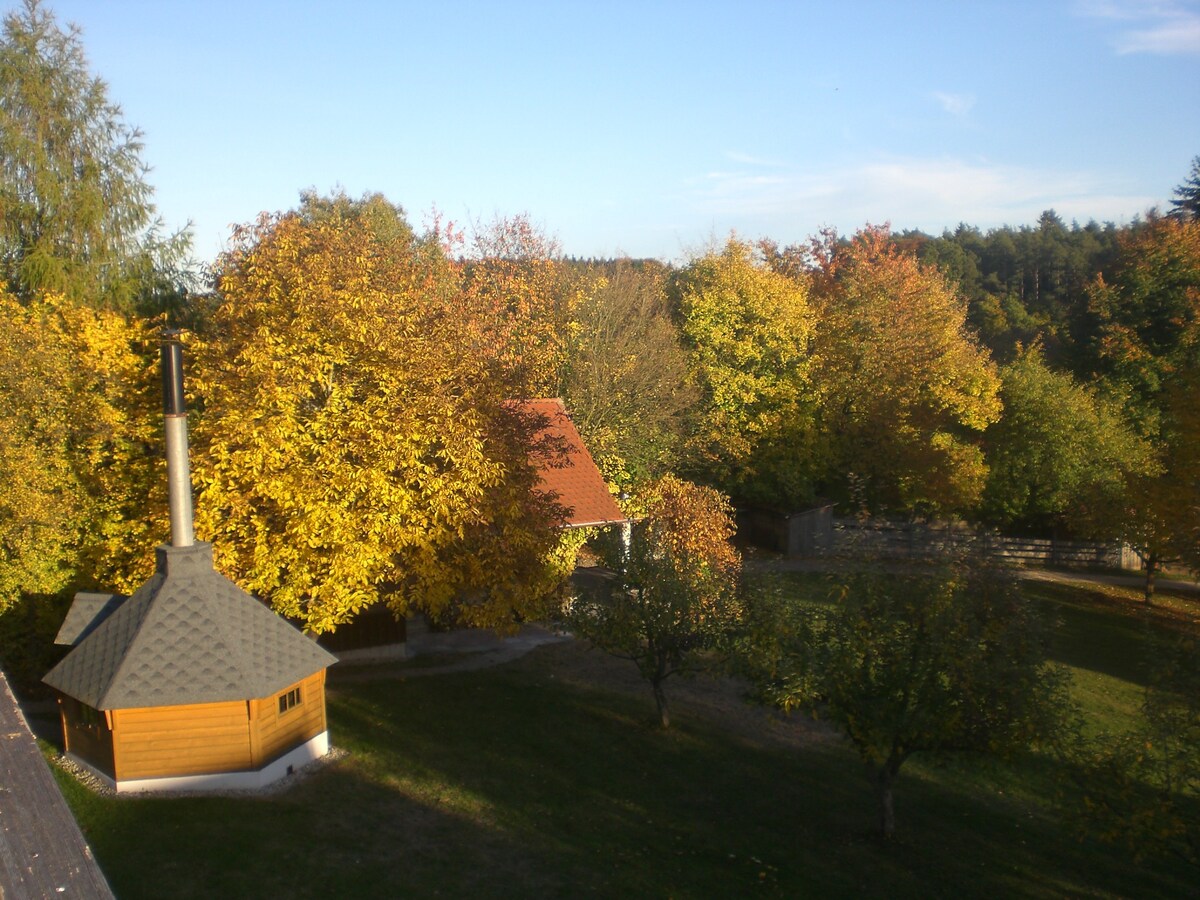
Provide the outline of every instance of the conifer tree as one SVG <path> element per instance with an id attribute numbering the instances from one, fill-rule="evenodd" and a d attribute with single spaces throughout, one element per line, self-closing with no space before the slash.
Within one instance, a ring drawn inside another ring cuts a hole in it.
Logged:
<path id="1" fill-rule="evenodd" d="M 60 294 L 72 303 L 128 311 L 151 304 L 152 296 L 177 278 L 190 241 L 187 232 L 165 235 L 153 203 L 153 187 L 147 182 L 141 132 L 125 123 L 120 108 L 109 99 L 106 82 L 90 73 L 78 27 L 61 28 L 52 13 L 37 0 L 25 0 L 22 8 L 5 16 L 0 44 L 0 278 L 10 292 L 25 302 L 46 293 Z"/>

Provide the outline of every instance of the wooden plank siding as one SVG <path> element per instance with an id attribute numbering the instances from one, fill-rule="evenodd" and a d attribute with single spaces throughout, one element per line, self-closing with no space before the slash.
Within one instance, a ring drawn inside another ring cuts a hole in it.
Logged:
<path id="1" fill-rule="evenodd" d="M 325 670 L 321 670 L 300 682 L 301 703 L 283 713 L 279 712 L 278 695 L 251 702 L 258 708 L 253 716 L 259 741 L 258 756 L 254 768 L 258 768 L 326 730 L 324 688 Z"/>
<path id="2" fill-rule="evenodd" d="M 250 748 L 249 724 L 244 700 L 219 703 L 113 710 L 114 751 L 117 781 L 172 776 L 193 775 L 253 769 Z"/>
<path id="3" fill-rule="evenodd" d="M 114 754 L 112 733 L 106 715 L 102 712 L 92 709 L 79 701 L 64 695 L 59 695 L 58 702 L 64 737 L 64 750 L 87 763 L 111 778 L 114 774 Z"/>
<path id="4" fill-rule="evenodd" d="M 279 693 L 300 687 L 302 703 L 280 714 L 277 694 L 254 700 L 117 710 L 113 711 L 113 743 L 114 765 L 117 781 L 256 770 L 327 729 L 324 704 L 324 669 Z"/>

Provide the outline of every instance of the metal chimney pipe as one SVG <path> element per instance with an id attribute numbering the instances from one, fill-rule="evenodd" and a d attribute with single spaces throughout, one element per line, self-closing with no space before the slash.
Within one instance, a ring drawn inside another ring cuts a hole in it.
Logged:
<path id="1" fill-rule="evenodd" d="M 183 370 L 182 345 L 173 337 L 167 334 L 161 346 L 162 379 L 168 478 L 168 496 L 171 527 L 171 546 L 176 547 L 188 547 L 194 544 L 192 497 L 188 454 L 187 415 L 183 387 Z"/>

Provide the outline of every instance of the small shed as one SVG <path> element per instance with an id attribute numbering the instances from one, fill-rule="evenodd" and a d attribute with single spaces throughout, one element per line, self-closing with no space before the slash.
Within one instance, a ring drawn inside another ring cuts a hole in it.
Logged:
<path id="1" fill-rule="evenodd" d="M 168 477 L 172 542 L 156 550 L 156 572 L 132 595 L 78 593 L 55 641 L 73 648 L 42 680 L 58 692 L 66 755 L 88 768 L 116 791 L 258 788 L 329 752 L 324 691 L 326 668 L 338 660 L 214 568 L 212 544 L 194 541 L 180 346 L 174 342 L 163 346 L 164 403 L 166 412 Z"/>
<path id="2" fill-rule="evenodd" d="M 58 692 L 66 753 L 118 791 L 260 787 L 329 752 L 324 699 L 325 670 L 338 660 L 213 568 L 212 544 L 199 542 L 187 547 L 158 547 L 156 573 L 130 597 L 79 593 L 55 641 L 74 648 L 43 680 Z"/>

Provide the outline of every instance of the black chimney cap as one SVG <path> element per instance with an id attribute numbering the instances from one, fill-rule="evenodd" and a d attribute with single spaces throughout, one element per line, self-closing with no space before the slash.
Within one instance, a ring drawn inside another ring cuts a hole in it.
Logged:
<path id="1" fill-rule="evenodd" d="M 163 400 L 164 413 L 169 416 L 186 414 L 186 409 L 183 384 L 183 365 L 182 346 L 178 340 L 168 334 L 161 345 Z"/>

